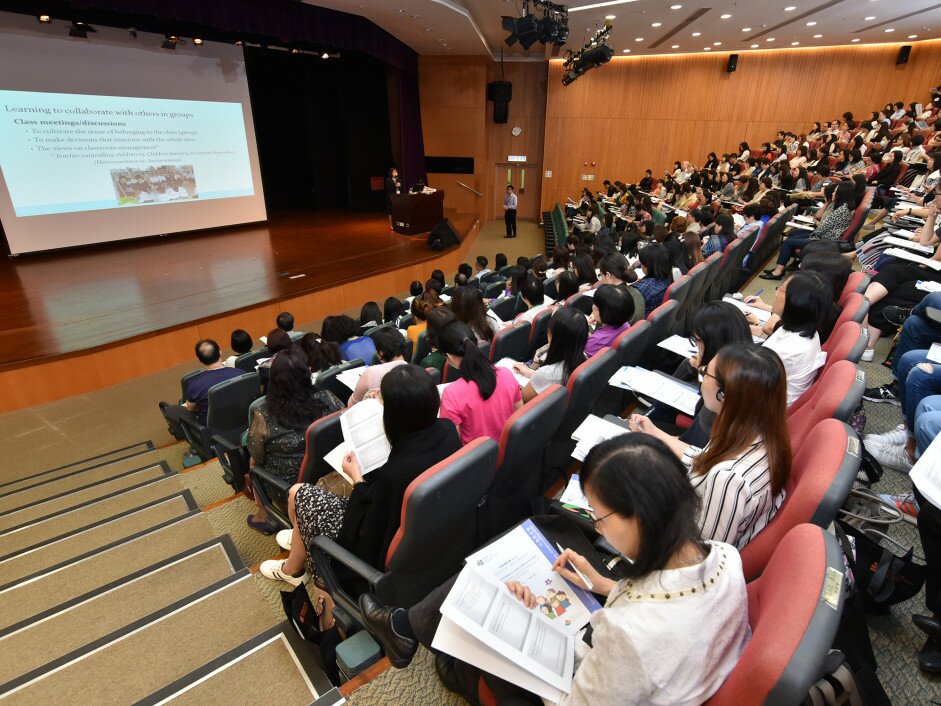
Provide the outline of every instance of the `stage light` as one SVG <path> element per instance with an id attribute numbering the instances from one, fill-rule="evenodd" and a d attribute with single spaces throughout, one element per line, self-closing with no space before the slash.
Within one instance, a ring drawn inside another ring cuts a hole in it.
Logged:
<path id="1" fill-rule="evenodd" d="M 598 67 L 610 61 L 614 54 L 614 50 L 607 42 L 609 33 L 613 27 L 610 21 L 606 21 L 604 28 L 600 30 L 577 52 L 568 51 L 564 64 L 565 72 L 562 79 L 563 85 L 568 86 L 588 71 Z"/>
<path id="2" fill-rule="evenodd" d="M 84 22 L 77 21 L 73 21 L 69 28 L 69 37 L 86 39 L 88 32 L 94 32 L 98 31 Z"/>
<path id="3" fill-rule="evenodd" d="M 193 45 L 196 46 L 200 46 L 204 43 L 202 39 L 197 37 L 193 39 Z"/>
<path id="4" fill-rule="evenodd" d="M 45 14 L 41 14 L 37 16 L 37 20 L 41 23 L 51 23 L 52 19 L 50 15 Z"/>
<path id="5" fill-rule="evenodd" d="M 329 53 L 325 51 L 321 56 L 321 58 L 325 60 L 329 59 Z"/>
<path id="6" fill-rule="evenodd" d="M 235 40 L 234 43 L 235 46 L 243 46 L 243 41 L 241 40 Z"/>
<path id="7" fill-rule="evenodd" d="M 513 46 L 518 42 L 523 49 L 527 50 L 538 42 L 549 45 L 563 46 L 567 40 L 569 32 L 568 23 L 568 9 L 564 6 L 543 0 L 523 0 L 522 7 L 522 16 L 518 17 L 508 16 L 502 16 L 501 21 L 502 28 L 510 34 L 505 40 L 506 46 Z M 531 6 L 544 11 L 541 19 L 531 13 Z"/>
<path id="8" fill-rule="evenodd" d="M 165 35 L 165 39 L 161 45 L 161 48 L 172 50 L 175 50 L 177 45 L 180 41 L 178 37 L 174 35 Z"/>

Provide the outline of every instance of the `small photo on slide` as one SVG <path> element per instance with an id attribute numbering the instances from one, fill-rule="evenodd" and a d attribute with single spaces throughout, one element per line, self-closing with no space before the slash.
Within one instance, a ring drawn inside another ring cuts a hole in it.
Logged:
<path id="1" fill-rule="evenodd" d="M 111 177 L 118 206 L 155 204 L 198 199 L 198 192 L 193 165 L 163 165 L 144 168 L 124 168 L 111 170 Z"/>

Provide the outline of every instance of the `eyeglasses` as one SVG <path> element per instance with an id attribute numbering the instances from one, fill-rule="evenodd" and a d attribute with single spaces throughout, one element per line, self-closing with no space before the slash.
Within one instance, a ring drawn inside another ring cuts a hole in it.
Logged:
<path id="1" fill-rule="evenodd" d="M 703 379 L 706 377 L 711 377 L 718 382 L 718 378 L 714 375 L 707 373 L 708 365 L 705 365 L 701 365 L 697 367 L 697 372 Z"/>
<path id="2" fill-rule="evenodd" d="M 598 524 L 611 515 L 615 513 L 615 511 L 612 511 L 599 518 L 594 517 L 593 513 L 589 513 L 589 519 L 596 530 L 598 525 Z"/>

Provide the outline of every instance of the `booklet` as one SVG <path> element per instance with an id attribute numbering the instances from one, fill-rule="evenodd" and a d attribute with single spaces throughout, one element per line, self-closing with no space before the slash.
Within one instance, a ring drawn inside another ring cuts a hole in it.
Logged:
<path id="1" fill-rule="evenodd" d="M 941 261 L 938 261 L 918 255 L 902 248 L 894 247 L 886 250 L 885 254 L 921 264 L 936 270 L 941 270 Z"/>
<path id="2" fill-rule="evenodd" d="M 497 367 L 502 367 L 510 370 L 516 380 L 521 388 L 525 387 L 529 384 L 530 380 L 528 377 L 517 372 L 513 366 L 517 361 L 507 357 L 500 360 L 494 365 Z"/>
<path id="3" fill-rule="evenodd" d="M 690 343 L 690 338 L 674 334 L 668 338 L 658 343 L 658 346 L 676 354 L 684 358 L 690 358 L 694 356 L 698 353 L 698 349 L 696 345 Z"/>
<path id="4" fill-rule="evenodd" d="M 758 321 L 763 324 L 769 320 L 772 314 L 770 311 L 750 306 L 741 301 L 734 298 L 730 294 L 723 297 L 722 301 L 727 302 L 740 309 L 746 314 L 754 314 Z"/>
<path id="5" fill-rule="evenodd" d="M 934 253 L 934 249 L 930 246 L 912 242 L 910 240 L 898 237 L 890 236 L 886 236 L 882 239 L 884 243 L 910 249 L 919 252 L 924 253 L 930 256 Z"/>
<path id="6" fill-rule="evenodd" d="M 594 415 L 589 414 L 584 421 L 573 433 L 571 438 L 578 442 L 571 456 L 582 463 L 591 449 L 604 441 L 630 432 L 627 428 Z"/>
<path id="7" fill-rule="evenodd" d="M 633 391 L 639 394 L 664 403 L 690 416 L 694 416 L 696 408 L 701 397 L 698 390 L 662 373 L 649 371 L 643 368 L 629 366 L 625 366 L 611 377 L 609 381 L 610 385 Z"/>
<path id="8" fill-rule="evenodd" d="M 347 369 L 340 372 L 336 375 L 336 379 L 341 383 L 350 389 L 351 393 L 354 391 L 360 379 L 367 369 L 367 366 L 358 366 L 358 367 Z"/>
<path id="9" fill-rule="evenodd" d="M 591 510 L 590 505 L 581 488 L 579 474 L 572 474 L 566 487 L 563 493 L 559 498 L 559 503 L 565 508 L 586 516 Z"/>
<path id="10" fill-rule="evenodd" d="M 938 435 L 931 443 L 915 463 L 909 475 L 912 482 L 921 494 L 930 502 L 936 506 L 941 506 L 941 435 Z"/>
<path id="11" fill-rule="evenodd" d="M 368 398 L 347 409 L 339 418 L 344 441 L 324 456 L 324 460 L 348 481 L 353 482 L 342 469 L 342 460 L 347 453 L 352 452 L 357 459 L 364 475 L 382 466 L 386 463 L 391 452 L 391 446 L 385 433 L 383 421 L 383 405 L 377 399 Z"/>

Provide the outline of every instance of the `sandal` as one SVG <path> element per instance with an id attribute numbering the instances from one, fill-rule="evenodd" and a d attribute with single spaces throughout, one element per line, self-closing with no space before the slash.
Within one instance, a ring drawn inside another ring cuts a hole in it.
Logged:
<path id="1" fill-rule="evenodd" d="M 270 536 L 274 533 L 274 529 L 269 526 L 267 522 L 259 522 L 254 520 L 254 515 L 247 515 L 247 522 L 248 526 L 266 536 Z"/>

